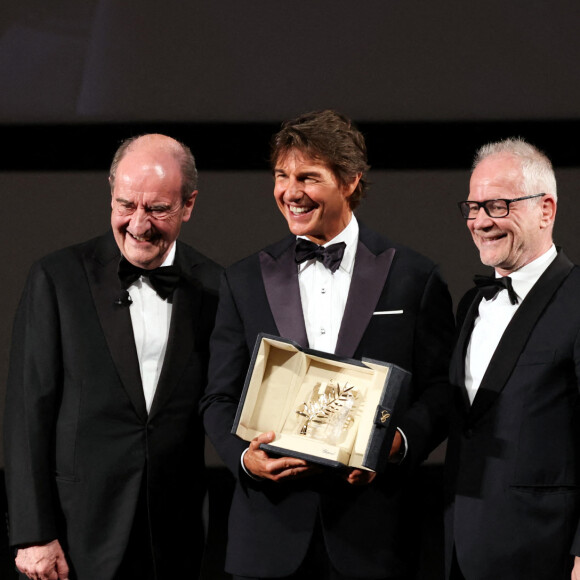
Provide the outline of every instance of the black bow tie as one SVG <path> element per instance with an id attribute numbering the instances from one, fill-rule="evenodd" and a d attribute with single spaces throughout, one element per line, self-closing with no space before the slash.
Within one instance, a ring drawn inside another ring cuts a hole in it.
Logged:
<path id="1" fill-rule="evenodd" d="M 509 276 L 501 277 L 476 275 L 474 278 L 474 282 L 480 290 L 485 298 L 489 300 L 496 296 L 499 291 L 506 289 L 508 292 L 509 299 L 512 305 L 518 304 L 518 297 L 513 289 L 512 280 Z"/>
<path id="2" fill-rule="evenodd" d="M 308 260 L 315 259 L 320 261 L 333 273 L 339 268 L 346 246 L 344 242 L 333 244 L 327 247 L 320 246 L 306 239 L 301 238 L 296 241 L 295 254 L 295 262 L 298 264 Z"/>
<path id="3" fill-rule="evenodd" d="M 118 274 L 123 289 L 125 290 L 141 276 L 146 276 L 158 295 L 163 299 L 168 299 L 177 285 L 180 279 L 181 273 L 180 267 L 175 265 L 155 268 L 150 270 L 143 269 L 135 266 L 129 262 L 123 257 L 119 263 Z"/>

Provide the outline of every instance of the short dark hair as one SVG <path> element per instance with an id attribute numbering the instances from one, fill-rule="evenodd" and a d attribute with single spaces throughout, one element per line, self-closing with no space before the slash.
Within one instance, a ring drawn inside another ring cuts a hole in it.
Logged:
<path id="1" fill-rule="evenodd" d="M 167 142 L 170 150 L 180 165 L 182 181 L 181 186 L 181 192 L 182 202 L 185 204 L 197 187 L 198 174 L 194 157 L 190 149 L 184 144 L 170 137 L 151 134 L 145 134 L 128 138 L 121 143 L 114 156 L 110 167 L 109 176 L 111 190 L 113 192 L 117 168 L 120 162 L 133 147 L 137 141 L 141 141 L 157 137 L 164 138 Z"/>
<path id="2" fill-rule="evenodd" d="M 349 199 L 350 209 L 354 210 L 365 195 L 368 185 L 365 174 L 370 168 L 367 162 L 367 151 L 364 137 L 349 118 L 333 110 L 324 110 L 307 113 L 283 123 L 280 131 L 272 137 L 270 160 L 273 171 L 278 161 L 292 150 L 297 150 L 311 158 L 325 163 L 333 173 L 338 182 L 343 185 L 351 184 L 358 174 L 362 174 L 360 181 Z"/>

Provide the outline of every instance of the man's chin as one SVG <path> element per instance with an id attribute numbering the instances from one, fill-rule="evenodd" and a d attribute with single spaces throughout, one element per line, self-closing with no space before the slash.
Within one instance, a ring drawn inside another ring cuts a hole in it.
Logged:
<path id="1" fill-rule="evenodd" d="M 161 265 L 163 261 L 157 253 L 145 253 L 125 252 L 124 255 L 127 260 L 132 264 L 137 267 L 144 269 L 152 269 L 157 267 Z"/>
<path id="2" fill-rule="evenodd" d="M 483 265 L 494 268 L 501 268 L 504 260 L 498 257 L 499 256 L 480 255 L 480 259 Z"/>

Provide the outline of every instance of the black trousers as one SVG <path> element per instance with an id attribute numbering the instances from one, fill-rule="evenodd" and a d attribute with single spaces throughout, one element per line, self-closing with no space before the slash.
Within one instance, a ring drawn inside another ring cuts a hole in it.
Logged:
<path id="1" fill-rule="evenodd" d="M 310 545 L 304 560 L 295 573 L 289 576 L 278 578 L 280 580 L 361 580 L 365 577 L 356 577 L 341 575 L 332 565 L 327 552 L 319 519 L 318 517 L 317 522 Z M 411 576 L 389 576 L 379 580 L 412 580 Z M 268 580 L 265 578 L 261 578 L 241 576 L 233 576 L 233 580 Z"/>
<path id="2" fill-rule="evenodd" d="M 148 580 L 158 580 L 162 577 L 156 574 L 154 560 L 151 545 L 151 535 L 147 511 L 146 496 L 146 478 L 144 475 L 138 500 L 134 521 L 129 539 L 122 562 L 115 576 L 115 580 L 127 580 L 131 579 Z"/>
<path id="3" fill-rule="evenodd" d="M 453 552 L 451 570 L 449 580 L 466 580 L 459 566 L 457 559 L 455 548 L 454 547 Z"/>

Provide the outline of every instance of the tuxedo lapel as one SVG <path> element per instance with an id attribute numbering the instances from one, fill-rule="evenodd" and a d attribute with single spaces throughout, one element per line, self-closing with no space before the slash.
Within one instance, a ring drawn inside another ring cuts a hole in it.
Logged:
<path id="1" fill-rule="evenodd" d="M 176 263 L 180 265 L 183 276 L 174 292 L 171 320 L 167 346 L 162 369 L 156 389 L 149 415 L 151 418 L 167 401 L 189 362 L 195 341 L 194 329 L 197 325 L 199 317 L 199 309 L 202 303 L 201 290 L 197 281 L 190 276 L 192 265 L 185 262 L 178 247 L 176 258 Z"/>
<path id="2" fill-rule="evenodd" d="M 308 347 L 308 342 L 301 301 L 298 277 L 298 269 L 294 259 L 294 236 L 289 236 L 280 243 L 260 252 L 259 257 L 262 276 L 269 305 L 280 336 L 294 341 L 304 347 Z"/>
<path id="3" fill-rule="evenodd" d="M 120 305 L 116 303 L 122 294 L 122 290 L 117 274 L 120 253 L 112 235 L 108 234 L 102 237 L 97 244 L 94 255 L 85 257 L 85 265 L 91 291 L 97 312 L 109 349 L 112 358 L 122 383 L 139 417 L 143 420 L 147 421 L 147 414 L 129 309 L 127 305 Z"/>
<path id="4" fill-rule="evenodd" d="M 465 385 L 465 360 L 467 349 L 473 328 L 474 322 L 478 314 L 478 308 L 482 298 L 481 292 L 477 292 L 467 311 L 457 338 L 450 363 L 450 384 L 459 386 L 464 411 L 468 412 L 471 406 Z"/>
<path id="5" fill-rule="evenodd" d="M 494 402 L 508 380 L 515 365 L 527 342 L 529 336 L 540 317 L 555 293 L 573 268 L 573 264 L 561 251 L 556 258 L 533 287 L 516 312 L 506 329 L 487 368 L 475 398 L 469 414 L 469 421 L 475 421 L 484 414 Z"/>
<path id="6" fill-rule="evenodd" d="M 386 281 L 395 252 L 395 248 L 388 248 L 377 254 L 368 249 L 359 238 L 351 282 L 346 305 L 338 336 L 335 354 L 349 358 L 353 356 L 371 320 L 376 305 L 384 288 Z"/>

